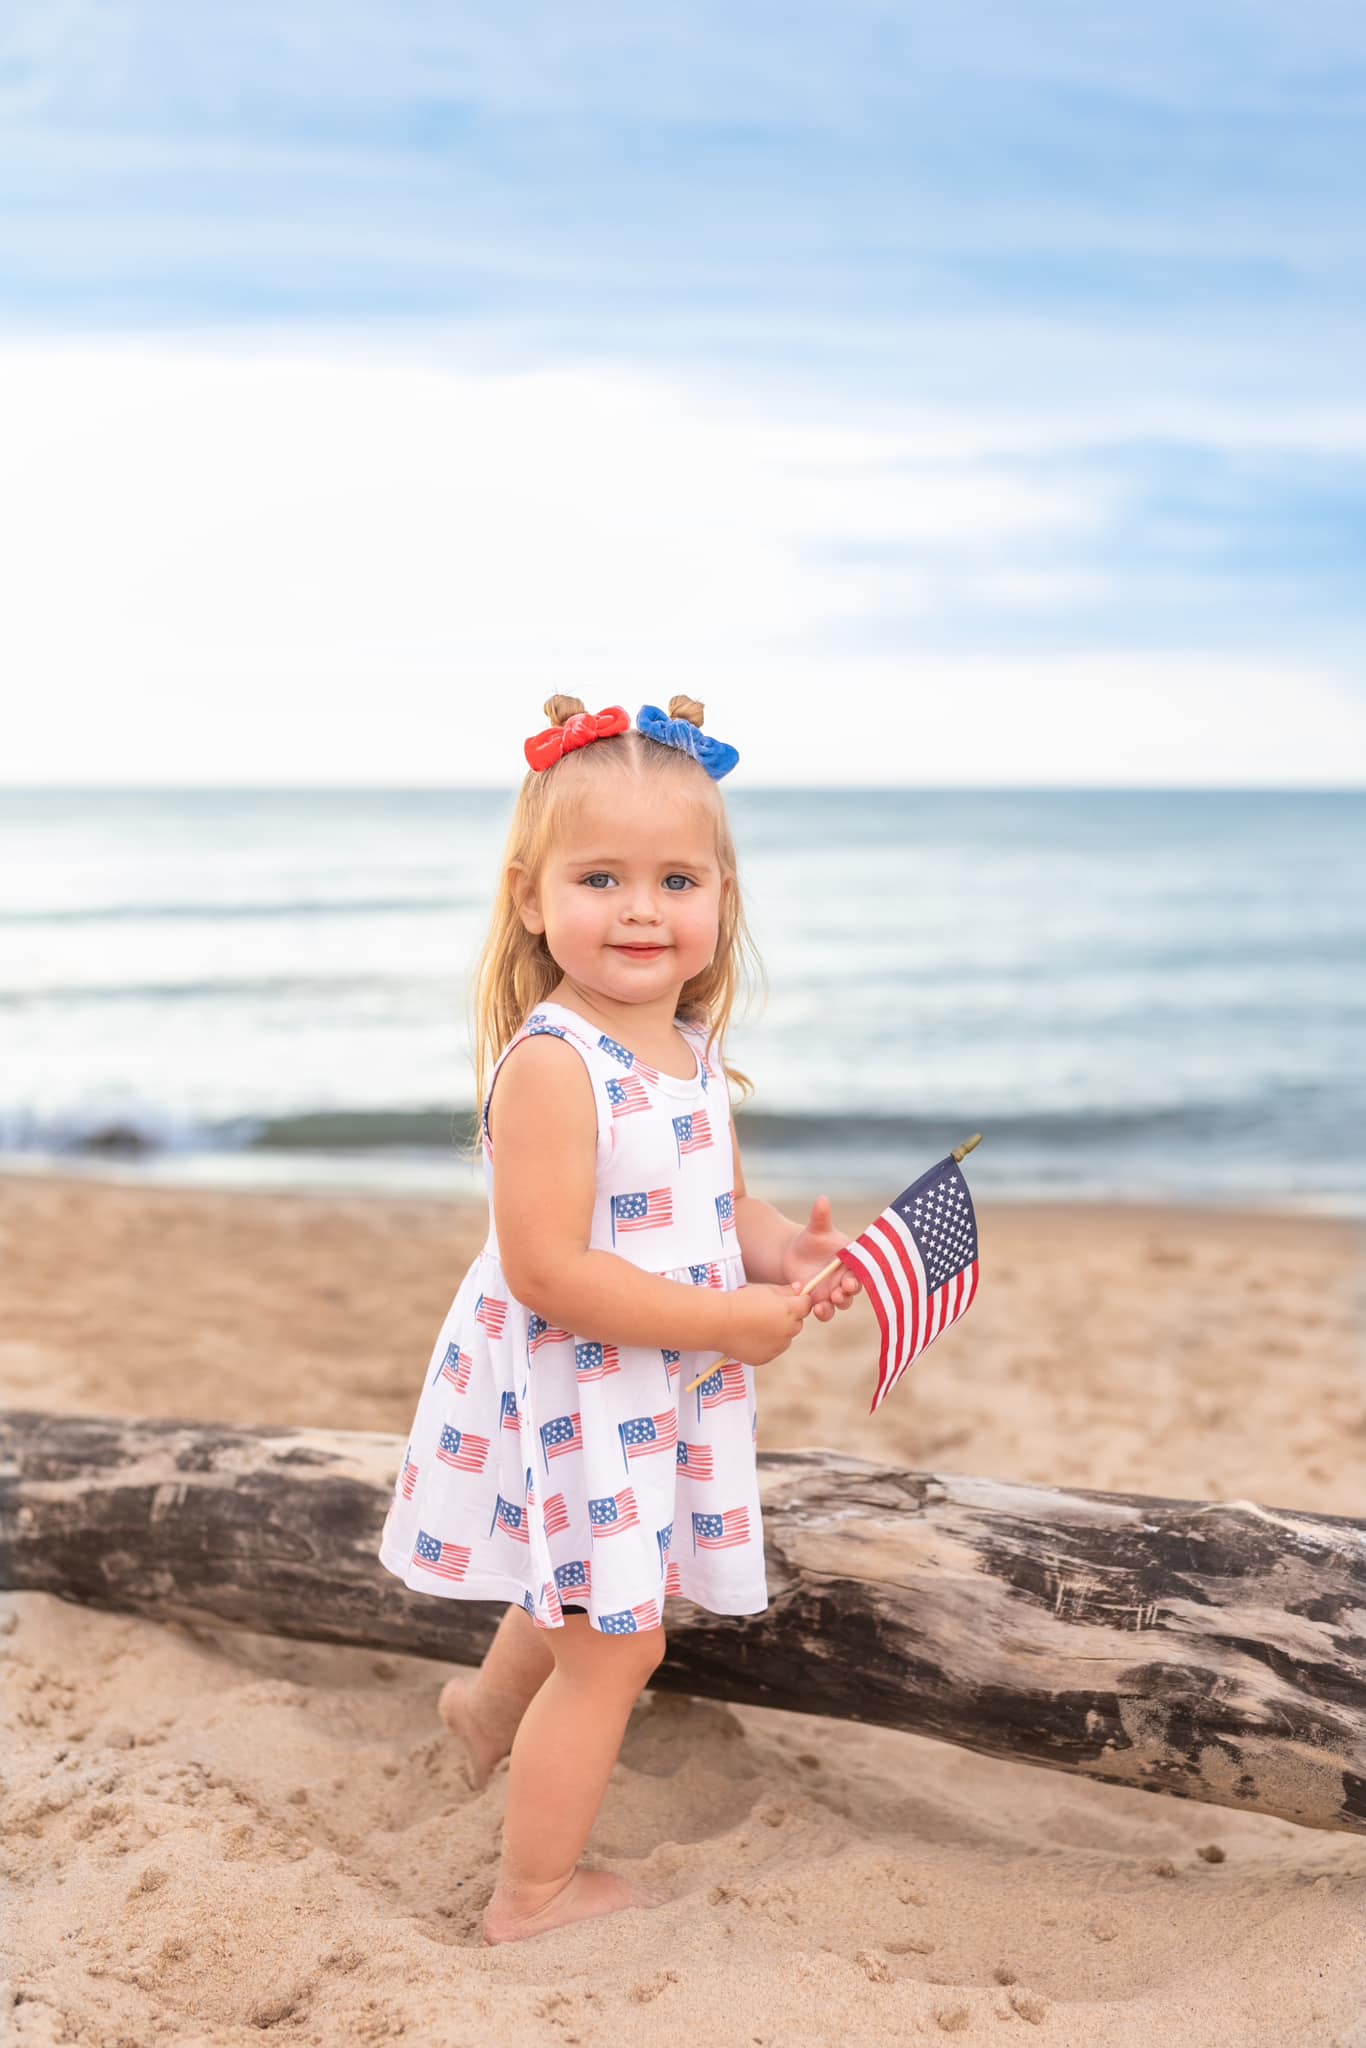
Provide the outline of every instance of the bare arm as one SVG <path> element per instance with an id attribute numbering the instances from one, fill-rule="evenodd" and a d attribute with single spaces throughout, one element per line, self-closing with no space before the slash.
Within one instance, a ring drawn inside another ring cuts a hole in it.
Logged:
<path id="1" fill-rule="evenodd" d="M 528 1037 L 500 1067 L 489 1108 L 490 1134 L 494 1150 L 494 1220 L 505 1274 L 515 1296 L 551 1323 L 597 1341 L 692 1350 L 727 1350 L 729 1325 L 726 1293 L 676 1282 L 642 1270 L 617 1254 L 590 1247 L 596 1176 L 596 1116 L 591 1081 L 577 1053 L 550 1032 Z"/>

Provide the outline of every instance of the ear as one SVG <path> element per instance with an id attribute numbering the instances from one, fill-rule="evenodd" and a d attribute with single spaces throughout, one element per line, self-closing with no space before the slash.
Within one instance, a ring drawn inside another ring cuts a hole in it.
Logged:
<path id="1" fill-rule="evenodd" d="M 517 911 L 525 928 L 531 933 L 545 933 L 545 921 L 540 909 L 538 892 L 534 879 L 522 863 L 510 863 L 508 870 L 509 883 Z"/>

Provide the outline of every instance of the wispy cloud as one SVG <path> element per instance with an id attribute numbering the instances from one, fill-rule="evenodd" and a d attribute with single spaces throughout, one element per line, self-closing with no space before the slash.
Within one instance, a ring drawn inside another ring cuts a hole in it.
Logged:
<path id="1" fill-rule="evenodd" d="M 18 595 L 0 626 L 4 668 L 30 683 L 29 731 L 57 693 L 161 691 L 183 676 L 315 706 L 329 676 L 360 692 L 380 669 L 418 705 L 442 681 L 688 676 L 793 677 L 858 693 L 927 664 L 998 704 L 982 676 L 1025 664 L 1047 720 L 1049 671 L 1142 663 L 1143 694 L 1191 749 L 1176 780 L 1276 772 L 1276 744 L 1211 717 L 1189 724 L 1193 674 L 1249 677 L 1243 700 L 1285 726 L 1287 693 L 1322 690 L 1322 721 L 1285 773 L 1358 781 L 1366 615 L 1358 567 L 1366 534 L 1365 262 L 1358 217 L 1366 154 L 1366 17 L 1330 4 L 1155 9 L 985 6 L 966 16 L 885 6 L 460 6 L 341 0 L 325 8 L 36 1 L 7 9 L 0 31 L 0 312 L 12 341 L 1 367 L 0 531 Z M 1017 757 L 1024 781 L 1065 758 L 1096 779 L 1131 775 L 1134 747 L 1083 719 Z M 192 732 L 160 725 L 166 762 L 199 760 Z"/>

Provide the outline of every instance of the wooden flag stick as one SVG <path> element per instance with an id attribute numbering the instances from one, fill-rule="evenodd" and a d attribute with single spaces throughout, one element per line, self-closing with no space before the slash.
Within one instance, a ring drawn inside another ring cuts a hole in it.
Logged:
<path id="1" fill-rule="evenodd" d="M 808 1293 L 838 1270 L 842 1262 L 838 1255 L 821 1270 L 802 1284 L 799 1293 Z M 721 1365 L 726 1361 L 727 1354 L 723 1354 L 701 1373 L 684 1389 L 684 1393 L 691 1393 Z M 981 1142 L 982 1134 L 978 1133 L 952 1150 L 951 1156 L 958 1163 Z"/>

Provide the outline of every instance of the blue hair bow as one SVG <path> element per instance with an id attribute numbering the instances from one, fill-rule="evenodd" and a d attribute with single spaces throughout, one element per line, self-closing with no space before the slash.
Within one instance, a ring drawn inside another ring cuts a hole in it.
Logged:
<path id="1" fill-rule="evenodd" d="M 695 758 L 713 779 L 719 780 L 738 764 L 739 754 L 733 746 L 706 733 L 687 720 L 670 718 L 656 705 L 643 705 L 637 714 L 636 727 L 647 737 L 685 752 Z"/>

